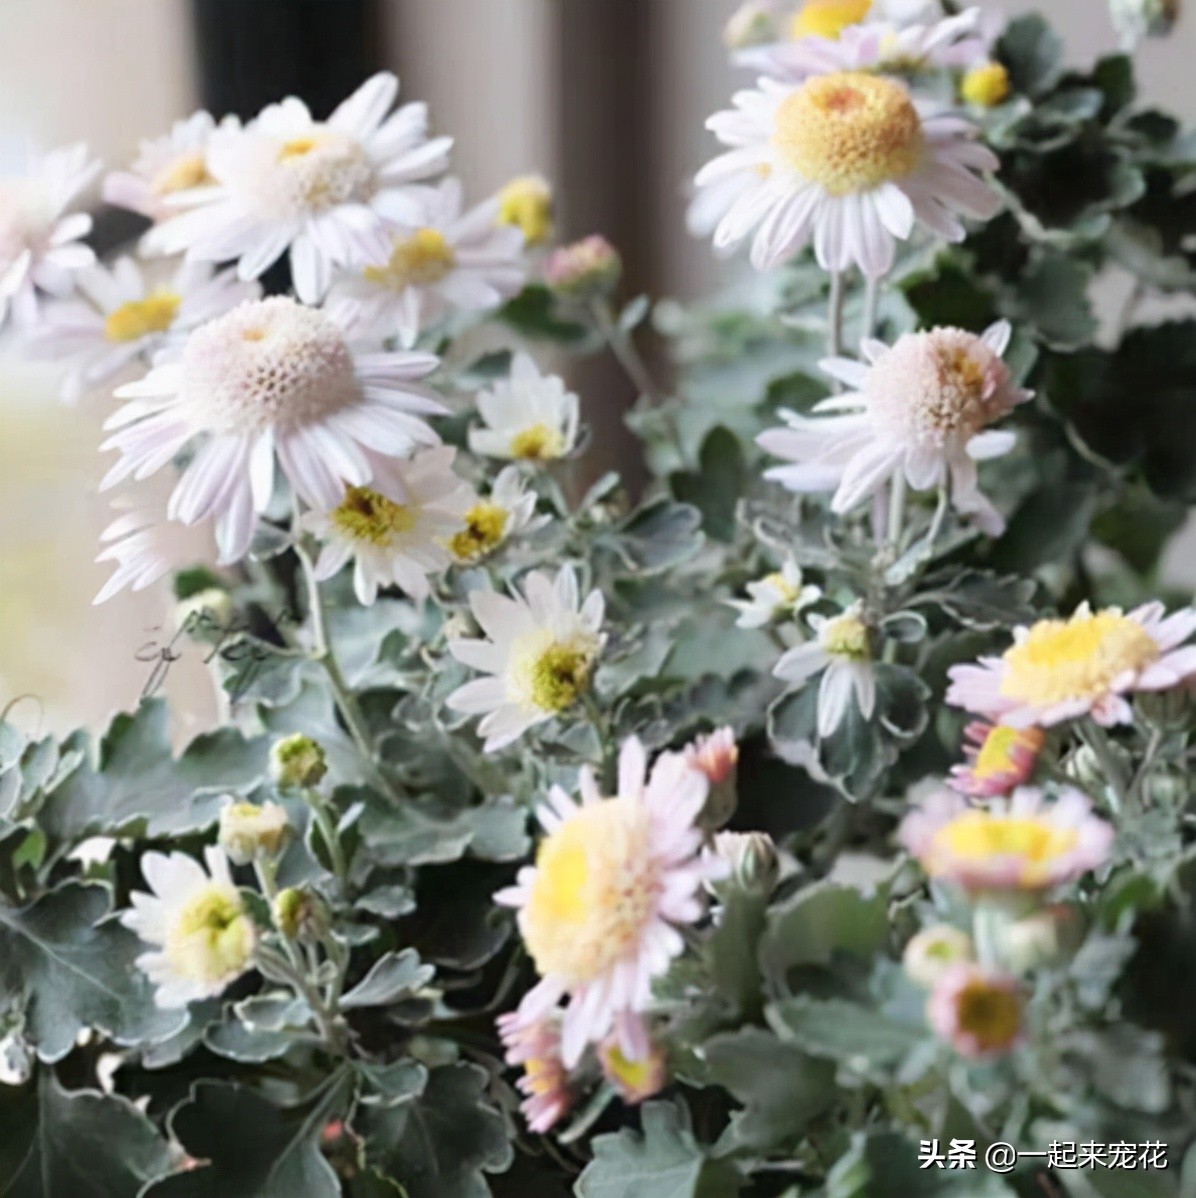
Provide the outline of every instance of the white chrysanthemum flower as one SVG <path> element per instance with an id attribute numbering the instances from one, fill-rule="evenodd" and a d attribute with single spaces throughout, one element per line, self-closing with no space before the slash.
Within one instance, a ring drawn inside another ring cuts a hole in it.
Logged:
<path id="1" fill-rule="evenodd" d="M 816 614 L 809 619 L 816 633 L 816 639 L 787 650 L 773 669 L 773 675 L 791 684 L 800 685 L 816 674 L 822 673 L 818 696 L 817 733 L 822 738 L 830 736 L 843 720 L 853 699 L 863 719 L 870 719 L 876 706 L 876 681 L 870 631 L 862 616 L 862 606 L 857 602 L 837 616 L 827 618 Z"/>
<path id="2" fill-rule="evenodd" d="M 144 380 L 118 389 L 117 395 L 130 401 L 106 423 L 114 431 L 101 448 L 120 450 L 121 458 L 101 483 L 104 489 L 129 476 L 141 479 L 153 474 L 193 442 L 202 441 L 171 496 L 167 515 L 186 524 L 215 518 L 222 562 L 237 560 L 248 550 L 258 514 L 268 504 L 273 487 L 276 458 L 295 491 L 312 507 L 326 510 L 339 504 L 346 485 L 364 486 L 374 473 L 367 450 L 386 456 L 407 456 L 417 444 L 437 444 L 437 436 L 420 417 L 446 411 L 418 381 L 436 368 L 435 356 L 408 352 L 355 353 L 341 329 L 323 313 L 280 296 L 243 304 L 191 332 L 176 361 L 155 367 Z"/>
<path id="3" fill-rule="evenodd" d="M 821 598 L 822 590 L 816 585 L 803 583 L 802 571 L 795 561 L 788 559 L 781 569 L 745 586 L 750 600 L 727 600 L 728 604 L 740 613 L 735 625 L 742 628 L 756 629 L 795 615 Z"/>
<path id="4" fill-rule="evenodd" d="M 218 834 L 219 845 L 235 865 L 247 865 L 258 859 L 273 859 L 283 850 L 293 830 L 285 810 L 280 804 L 268 801 L 260 804 L 236 800 L 230 797 L 220 810 Z"/>
<path id="5" fill-rule="evenodd" d="M 695 825 L 706 798 L 707 780 L 678 754 L 664 753 L 648 772 L 645 749 L 632 737 L 620 750 L 617 796 L 604 799 L 588 766 L 580 774 L 581 804 L 555 786 L 536 814 L 547 834 L 538 847 L 535 865 L 521 868 L 515 885 L 496 894 L 498 903 L 517 908 L 520 932 L 541 979 L 520 1004 L 519 1018 L 524 1024 L 552 1013 L 563 997 L 569 999 L 561 1017 L 561 1055 L 566 1068 L 577 1064 L 586 1043 L 597 1043 L 613 1031 L 626 1058 L 641 1060 L 651 1051 L 642 1014 L 650 1007 L 652 981 L 664 973 L 685 944 L 677 927 L 698 921 L 705 908 L 703 886 L 725 873 L 725 863 L 702 850 L 702 834 Z"/>
<path id="6" fill-rule="evenodd" d="M 766 451 L 796 464 L 770 468 L 765 475 L 798 492 L 833 490 L 832 510 L 846 513 L 900 473 L 916 491 L 951 485 L 953 503 L 991 535 L 998 535 L 1005 525 L 1000 515 L 978 489 L 976 463 L 1009 453 L 1016 441 L 1013 432 L 986 430 L 1033 394 L 1015 386 L 1002 357 L 1012 333 L 1007 322 L 1000 321 L 980 335 L 945 327 L 901 336 L 892 347 L 870 340 L 861 347 L 865 363 L 836 357 L 822 362 L 824 372 L 858 390 L 818 403 L 814 418 L 782 411 L 788 427 L 765 431 L 756 441 Z"/>
<path id="7" fill-rule="evenodd" d="M 595 588 L 581 604 L 576 573 L 567 565 L 553 577 L 544 572 L 531 572 L 523 582 L 523 592 L 510 597 L 489 591 L 476 590 L 470 596 L 472 612 L 487 639 L 460 638 L 449 641 L 449 650 L 460 662 L 493 676 L 469 682 L 450 694 L 446 702 L 454 711 L 483 716 L 477 730 L 485 739 L 485 752 L 494 752 L 512 743 L 531 727 L 566 712 L 589 688 L 593 671 L 605 640 L 601 630 L 604 613 L 604 596 Z"/>
<path id="8" fill-rule="evenodd" d="M 231 876 L 228 859 L 219 848 L 209 847 L 205 850 L 207 873 L 197 861 L 183 853 L 147 853 L 141 860 L 142 873 L 153 893 L 132 892 L 132 909 L 121 914 L 121 922 L 155 949 L 137 958 L 137 964 L 156 985 L 155 1003 L 162 1008 L 181 1008 L 193 1001 L 216 996 L 251 967 L 256 941 L 256 927 Z"/>
<path id="9" fill-rule="evenodd" d="M 541 462 L 551 461 L 567 455 L 576 445 L 579 426 L 579 400 L 556 375 L 542 375 L 531 356 L 521 352 L 514 355 L 509 378 L 477 394 L 477 408 L 486 426 L 469 429 L 469 447 L 475 453 L 496 458 Z"/>
<path id="10" fill-rule="evenodd" d="M 210 264 L 182 262 L 168 280 L 160 285 L 148 284 L 139 265 L 130 257 L 120 258 L 110 270 L 99 263 L 79 274 L 76 285 L 84 298 L 57 300 L 45 305 L 38 325 L 29 333 L 27 344 L 31 355 L 69 362 L 59 393 L 68 403 L 118 374 L 140 357 L 148 360 L 201 324 L 260 294 L 256 284 L 239 281 L 232 270 L 216 273 Z"/>
<path id="11" fill-rule="evenodd" d="M 471 564 L 481 561 L 494 553 L 515 534 L 531 532 L 547 523 L 550 516 L 535 517 L 537 495 L 528 489 L 519 467 L 511 465 L 504 468 L 498 475 L 488 497 L 479 499 L 469 507 L 464 516 L 464 526 L 448 540 L 447 546 L 457 563 Z"/>
<path id="12" fill-rule="evenodd" d="M 307 513 L 302 523 L 326 543 L 315 565 L 315 575 L 320 581 L 331 577 L 353 558 L 355 592 L 362 605 L 373 604 L 381 587 L 396 586 L 420 603 L 431 593 L 427 575 L 444 571 L 453 561 L 443 542 L 461 527 L 473 493 L 451 469 L 456 450 L 448 446 L 423 451 L 408 461 L 376 462 L 372 486 L 346 486 L 342 500 L 331 510 Z"/>
<path id="13" fill-rule="evenodd" d="M 38 317 L 38 292 L 62 298 L 72 290 L 76 273 L 95 262 L 94 252 L 78 240 L 90 233 L 93 221 L 88 213 L 66 212 L 99 173 L 100 161 L 90 159 L 86 145 L 80 144 L 52 152 L 30 163 L 23 176 L 0 179 L 0 328 L 11 313 L 16 322 L 31 326 Z"/>
<path id="14" fill-rule="evenodd" d="M 356 264 L 386 256 L 390 227 L 419 220 L 418 190 L 411 186 L 441 173 L 447 164 L 451 138 L 426 138 L 427 106 L 409 103 L 388 117 L 399 89 L 396 77 L 383 71 L 367 81 L 324 121 L 315 121 L 304 102 L 294 97 L 269 106 L 245 127 L 219 127 L 210 134 L 205 162 L 213 184 L 178 194 L 174 202 L 192 209 L 159 225 L 147 235 L 146 245 L 155 252 L 186 252 L 193 258 L 218 262 L 236 257 L 241 278 L 257 278 L 288 249 L 296 293 L 307 302 L 316 302 L 326 293 L 335 264 Z"/>
<path id="15" fill-rule="evenodd" d="M 210 186 L 214 181 L 207 168 L 207 147 L 216 124 L 210 113 L 200 110 L 188 117 L 175 122 L 166 135 L 140 141 L 138 155 L 128 170 L 110 172 L 103 181 L 101 193 L 105 202 L 136 212 L 156 222 L 179 213 L 170 200 L 196 188 Z M 221 123 L 222 128 L 240 128 L 236 117 L 226 117 Z"/>
<path id="16" fill-rule="evenodd" d="M 962 240 L 966 233 L 956 213 L 987 220 L 1000 209 L 1000 197 L 976 172 L 996 170 L 998 159 L 977 140 L 975 127 L 956 115 L 933 115 L 921 110 L 903 84 L 879 74 L 851 71 L 812 77 L 799 86 L 762 78 L 757 88 L 736 93 L 733 109 L 716 114 L 706 124 L 730 149 L 706 165 L 694 180 L 701 192 L 713 187 L 718 204 L 699 195 L 697 208 L 706 222 L 725 205 L 712 237 L 716 250 L 729 253 L 750 236 L 752 265 L 761 270 L 771 269 L 812 243 L 819 264 L 828 271 L 841 271 L 856 263 L 868 277 L 882 276 L 893 264 L 896 239 L 908 239 L 918 223 L 948 241 Z"/>
<path id="17" fill-rule="evenodd" d="M 453 312 L 478 312 L 492 310 L 521 289 L 526 275 L 523 235 L 518 228 L 496 223 L 496 206 L 489 202 L 462 213 L 462 186 L 452 177 L 421 196 L 422 213 L 416 223 L 393 233 L 388 252 L 371 262 L 340 274 L 334 281 L 326 306 L 333 318 L 362 335 L 398 335 L 402 344 L 411 347 L 422 331 L 432 327 Z"/>

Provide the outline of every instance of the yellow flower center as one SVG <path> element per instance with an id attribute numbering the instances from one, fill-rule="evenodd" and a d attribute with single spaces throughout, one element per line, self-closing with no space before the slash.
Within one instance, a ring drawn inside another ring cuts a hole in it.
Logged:
<path id="1" fill-rule="evenodd" d="M 830 655 L 860 661 L 870 660 L 871 656 L 869 633 L 866 625 L 857 615 L 849 613 L 828 620 L 822 627 L 819 637 L 822 646 Z"/>
<path id="2" fill-rule="evenodd" d="M 196 151 L 182 156 L 162 169 L 152 180 L 151 189 L 156 195 L 164 196 L 214 182 L 207 170 L 205 157 L 202 152 Z"/>
<path id="3" fill-rule="evenodd" d="M 573 986 L 597 977 L 635 946 L 656 904 L 656 873 L 648 852 L 649 820 L 642 806 L 620 797 L 585 806 L 541 842 L 536 861 L 537 873 L 527 905 L 521 915 L 521 931 L 540 975 L 555 974 Z"/>
<path id="4" fill-rule="evenodd" d="M 1077 843 L 1077 833 L 1073 828 L 1059 826 L 1040 819 L 990 814 L 974 809 L 948 823 L 935 834 L 931 855 L 932 859 L 941 855 L 949 859 L 983 862 L 990 859 L 1014 857 L 1022 859 L 1022 884 L 1028 886 L 1039 885 L 1046 875 L 1046 867 L 1055 859 L 1071 851 Z"/>
<path id="5" fill-rule="evenodd" d="M 597 644 L 591 637 L 579 636 L 567 641 L 557 640 L 549 630 L 538 630 L 519 638 L 512 647 L 509 680 L 514 697 L 525 707 L 545 712 L 558 713 L 570 707 L 589 686 L 591 670 L 597 651 Z"/>
<path id="6" fill-rule="evenodd" d="M 560 457 L 564 449 L 564 439 L 559 431 L 542 422 L 530 426 L 517 433 L 512 439 L 510 449 L 511 457 L 522 460 L 545 461 Z"/>
<path id="7" fill-rule="evenodd" d="M 622 1088 L 627 1094 L 638 1095 L 656 1086 L 660 1072 L 659 1060 L 652 1053 L 639 1060 L 629 1060 L 624 1054 L 617 1044 L 611 1044 L 602 1051 L 602 1062 L 606 1071 Z"/>
<path id="8" fill-rule="evenodd" d="M 1013 759 L 1013 753 L 1020 747 L 1035 755 L 1041 749 L 1044 737 L 1039 729 L 1018 730 L 999 724 L 990 730 L 978 752 L 972 771 L 976 777 L 982 779 L 1017 771 L 1019 767 Z"/>
<path id="9" fill-rule="evenodd" d="M 104 326 L 105 337 L 110 341 L 121 342 L 135 341 L 152 333 L 164 332 L 170 328 L 176 316 L 183 298 L 174 292 L 159 290 L 151 293 L 142 300 L 129 301 L 121 305 L 107 315 Z"/>
<path id="10" fill-rule="evenodd" d="M 552 195 L 548 185 L 541 179 L 535 176 L 524 176 L 513 179 L 501 189 L 498 195 L 499 208 L 496 222 L 500 225 L 516 227 L 520 229 L 528 246 L 545 243 L 552 234 Z"/>
<path id="11" fill-rule="evenodd" d="M 977 979 L 964 986 L 957 998 L 957 1019 L 960 1030 L 974 1037 L 983 1052 L 997 1052 L 1009 1047 L 1017 1037 L 1021 1023 L 1021 1003 L 1016 993 L 1006 988 L 992 985 L 982 979 Z"/>
<path id="12" fill-rule="evenodd" d="M 885 182 L 906 176 L 917 166 L 923 147 L 922 123 L 907 90 L 901 84 L 883 77 L 857 72 L 843 72 L 813 77 L 786 97 L 777 110 L 772 145 L 781 159 L 805 178 L 821 185 L 831 195 L 846 195 L 870 190 Z"/>
<path id="13" fill-rule="evenodd" d="M 449 549 L 459 561 L 468 562 L 478 560 L 495 549 L 501 543 L 509 518 L 508 512 L 499 505 L 483 501 L 470 508 L 464 516 L 465 527 L 448 541 Z"/>
<path id="14" fill-rule="evenodd" d="M 454 251 L 441 231 L 426 226 L 408 236 L 395 239 L 389 261 L 383 266 L 366 266 L 362 272 L 367 281 L 399 291 L 409 286 L 429 285 L 443 278 L 452 270 L 455 263 Z"/>
<path id="15" fill-rule="evenodd" d="M 278 152 L 279 161 L 284 161 L 307 156 L 317 149 L 321 143 L 321 139 L 311 134 L 307 134 L 289 140 L 283 143 Z"/>
<path id="16" fill-rule="evenodd" d="M 523 1067 L 531 1092 L 537 1095 L 551 1093 L 558 1089 L 563 1080 L 563 1070 L 559 1062 L 551 1059 L 530 1058 L 524 1062 Z"/>
<path id="17" fill-rule="evenodd" d="M 230 885 L 214 882 L 196 892 L 179 910 L 167 934 L 164 950 L 173 971 L 181 977 L 212 985 L 240 973 L 246 966 L 253 952 L 255 938 L 253 924 L 246 914 L 239 893 Z"/>
<path id="18" fill-rule="evenodd" d="M 330 513 L 330 518 L 335 527 L 349 538 L 380 547 L 389 546 L 395 537 L 411 531 L 416 523 L 416 516 L 410 507 L 396 503 L 372 489 L 356 486 L 347 486 L 342 503 Z"/>
<path id="19" fill-rule="evenodd" d="M 1123 674 L 1142 670 L 1160 657 L 1160 647 L 1141 625 L 1114 608 L 1094 613 L 1081 609 L 1068 620 L 1043 620 L 1033 626 L 1025 638 L 1004 653 L 1005 669 L 999 686 L 1002 696 L 1034 706 L 1046 706 L 1079 699 L 1094 700 L 1109 692 L 1114 682 Z"/>
<path id="20" fill-rule="evenodd" d="M 778 571 L 771 573 L 765 577 L 763 581 L 775 590 L 784 604 L 791 604 L 799 597 L 799 589 L 788 580 L 783 573 Z"/>
<path id="21" fill-rule="evenodd" d="M 1010 82 L 1007 69 L 1001 63 L 991 62 L 973 68 L 967 72 L 961 83 L 960 91 L 963 99 L 970 104 L 985 107 L 993 107 L 1003 102 L 1008 96 L 1010 89 Z"/>
<path id="22" fill-rule="evenodd" d="M 794 40 L 809 36 L 817 36 L 836 40 L 846 27 L 865 21 L 872 7 L 872 0 L 808 0 L 793 17 L 790 26 L 790 37 Z"/>
<path id="23" fill-rule="evenodd" d="M 247 183 L 255 203 L 278 218 L 293 218 L 319 212 L 343 203 L 367 199 L 376 184 L 373 167 L 359 140 L 323 125 L 281 143 L 276 152 L 277 171 L 267 171 Z"/>

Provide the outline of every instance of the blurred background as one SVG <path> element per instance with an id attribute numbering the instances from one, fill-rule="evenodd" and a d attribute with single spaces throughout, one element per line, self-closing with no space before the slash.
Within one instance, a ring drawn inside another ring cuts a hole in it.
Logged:
<path id="1" fill-rule="evenodd" d="M 372 71 L 386 66 L 400 74 L 403 98 L 429 101 L 435 129 L 455 136 L 454 168 L 478 200 L 518 173 L 538 170 L 555 183 L 562 239 L 603 231 L 624 253 L 628 293 L 694 300 L 743 263 L 721 263 L 684 232 L 686 183 L 714 147 L 702 124 L 746 78 L 729 68 L 719 32 L 737 0 L 4 0 L 0 5 L 0 176 L 31 142 L 42 150 L 83 139 L 112 167 L 129 162 L 141 137 L 156 135 L 198 107 L 247 115 L 287 93 L 299 94 L 322 116 Z M 134 657 L 140 645 L 172 634 L 167 586 L 92 607 L 90 601 L 109 571 L 91 563 L 108 510 L 95 491 L 105 465 L 96 449 L 106 405 L 93 401 L 72 409 L 57 403 L 54 368 L 22 362 L 0 341 L 0 706 L 24 695 L 12 713 L 22 727 L 61 731 L 80 723 L 99 725 L 114 711 L 135 704 L 150 668 Z M 1196 122 L 1195 15 L 1187 12 L 1170 40 L 1147 42 L 1137 54 L 1141 97 Z M 1009 14 L 1045 8 L 1080 66 L 1117 48 L 1103 0 L 983 0 Z M 593 466 L 619 461 L 624 443 L 620 415 L 634 397 L 610 364 L 593 362 L 573 378 L 597 435 Z M 193 652 L 172 668 L 168 690 L 179 703 L 175 733 L 183 740 L 211 722 L 214 712 L 204 666 Z M 1172 568 L 1196 572 L 1196 539 L 1173 547 Z M 112 245 L 128 229 L 112 217 L 98 223 L 97 236 Z"/>

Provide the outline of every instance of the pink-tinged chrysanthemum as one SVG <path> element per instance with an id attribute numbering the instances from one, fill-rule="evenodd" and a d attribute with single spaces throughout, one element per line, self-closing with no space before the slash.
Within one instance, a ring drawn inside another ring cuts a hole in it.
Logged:
<path id="1" fill-rule="evenodd" d="M 460 180 L 449 178 L 419 198 L 422 210 L 418 221 L 393 233 L 385 254 L 337 275 L 326 305 L 333 318 L 362 335 L 398 336 L 402 345 L 411 347 L 421 332 L 432 327 L 454 312 L 482 312 L 494 309 L 520 289 L 526 276 L 523 234 L 518 228 L 495 223 L 495 206 L 490 201 L 463 213 L 463 195 Z"/>
<path id="2" fill-rule="evenodd" d="M 927 1018 L 934 1032 L 962 1055 L 975 1060 L 990 1060 L 1009 1052 L 1023 1037 L 1022 1001 L 1017 979 L 1007 974 L 992 972 L 974 964 L 962 963 L 947 969 L 935 983 L 927 1003 Z"/>
<path id="3" fill-rule="evenodd" d="M 988 220 L 1001 208 L 998 194 L 976 173 L 995 170 L 999 160 L 975 139 L 976 129 L 957 115 L 932 114 L 920 108 L 902 83 L 877 74 L 850 70 L 812 77 L 798 87 L 762 77 L 757 88 L 735 94 L 735 108 L 713 116 L 706 124 L 730 150 L 708 163 L 695 178 L 700 191 L 715 186 L 722 201 L 735 194 L 713 232 L 715 250 L 729 252 L 751 237 L 751 263 L 759 270 L 771 269 L 794 256 L 812 241 L 818 262 L 826 270 L 840 272 L 855 263 L 870 278 L 885 274 L 893 264 L 896 239 L 907 240 L 918 223 L 949 242 L 962 240 L 966 232 L 956 213 Z"/>
<path id="4" fill-rule="evenodd" d="M 1012 727 L 1049 726 L 1086 715 L 1105 726 L 1129 722 L 1133 714 L 1125 696 L 1134 692 L 1169 690 L 1196 676 L 1196 646 L 1184 644 L 1196 629 L 1196 608 L 1183 608 L 1169 616 L 1161 602 L 1150 602 L 1126 614 L 1116 607 L 1092 611 L 1085 602 L 1067 620 L 1049 619 L 1015 630 L 1014 643 L 1001 657 L 983 657 L 976 663 L 951 668 L 947 702 Z"/>
<path id="5" fill-rule="evenodd" d="M 635 1106 L 660 1092 L 668 1081 L 668 1072 L 665 1054 L 659 1045 L 651 1044 L 646 1055 L 639 1058 L 628 1058 L 622 1050 L 617 1037 L 611 1036 L 598 1049 L 598 1060 L 605 1078 L 614 1088 L 625 1103 Z"/>
<path id="6" fill-rule="evenodd" d="M 31 355 L 67 361 L 60 394 L 68 404 L 116 375 L 138 359 L 148 362 L 165 348 L 182 341 L 191 330 L 260 293 L 256 284 L 239 281 L 231 269 L 217 273 L 210 264 L 181 262 L 172 274 L 156 284 L 148 281 L 136 260 L 127 257 L 117 260 L 111 269 L 98 264 L 81 272 L 76 282 L 81 296 L 48 302 L 37 325 L 30 331 L 27 343 Z"/>
<path id="7" fill-rule="evenodd" d="M 704 910 L 703 885 L 723 871 L 722 862 L 702 851 L 702 835 L 695 824 L 706 797 L 707 781 L 677 754 L 662 754 L 648 773 L 645 749 L 636 738 L 626 741 L 620 753 L 617 797 L 603 798 L 591 769 L 581 771 L 581 804 L 555 786 L 537 815 L 547 834 L 538 847 L 535 865 L 521 869 L 515 885 L 496 894 L 496 901 L 518 909 L 518 923 L 526 947 L 542 979 L 526 996 L 519 1010 L 524 1021 L 544 1017 L 567 998 L 562 1015 L 562 1057 L 567 1067 L 575 1065 L 587 1043 L 599 1043 L 613 1032 L 627 1059 L 643 1059 L 651 1049 L 641 1014 L 650 1006 L 652 981 L 663 974 L 685 943 L 677 927 L 698 921 Z"/>
<path id="8" fill-rule="evenodd" d="M 91 231 L 92 219 L 87 213 L 67 211 L 100 172 L 100 162 L 90 159 L 87 147 L 81 144 L 53 151 L 30 164 L 22 176 L 0 179 L 0 328 L 10 313 L 19 324 L 30 325 L 38 318 L 38 293 L 61 297 L 70 293 L 77 272 L 95 263 L 94 252 L 79 241 Z"/>
<path id="9" fill-rule="evenodd" d="M 505 1049 L 505 1061 L 510 1066 L 523 1066 L 523 1075 L 516 1084 L 525 1097 L 520 1107 L 530 1130 L 539 1134 L 547 1133 L 573 1107 L 575 1095 L 570 1085 L 569 1072 L 561 1058 L 559 1017 L 552 1015 L 525 1021 L 517 1011 L 501 1015 L 497 1020 L 497 1027 Z"/>
<path id="10" fill-rule="evenodd" d="M 904 819 L 899 834 L 902 842 L 931 877 L 955 883 L 970 891 L 1043 891 L 1072 881 L 1106 861 L 1114 838 L 1114 828 L 1093 814 L 1090 801 L 1076 789 L 1064 786 L 1052 800 L 1036 787 L 1020 787 L 1007 799 L 996 799 L 982 808 L 970 806 L 962 796 L 946 791 L 934 793 Z"/>
<path id="11" fill-rule="evenodd" d="M 1016 441 L 1013 432 L 987 428 L 1033 395 L 1015 386 L 1002 356 L 1011 336 L 1010 325 L 1002 320 L 979 335 L 950 327 L 903 335 L 891 347 L 869 339 L 862 347 L 865 363 L 837 357 L 822 362 L 823 371 L 857 390 L 818 403 L 812 418 L 784 410 L 787 427 L 768 430 L 756 439 L 763 449 L 794 464 L 770 468 L 765 475 L 795 492 L 834 490 L 831 509 L 842 514 L 875 494 L 896 475 L 903 474 L 910 487 L 919 491 L 950 485 L 954 505 L 994 536 L 1005 527 L 1002 517 L 978 489 L 977 462 L 1009 453 Z"/>
<path id="12" fill-rule="evenodd" d="M 948 785 L 962 794 L 983 798 L 1007 794 L 1030 779 L 1044 741 L 1044 734 L 1037 728 L 1015 729 L 1003 724 L 993 724 L 977 721 L 969 724 L 965 730 L 967 763 L 952 767 Z"/>
<path id="13" fill-rule="evenodd" d="M 411 103 L 390 114 L 399 88 L 395 76 L 384 71 L 369 79 L 324 121 L 315 121 L 304 102 L 294 97 L 269 106 L 245 127 L 219 127 L 211 133 L 206 150 L 206 167 L 213 183 L 176 194 L 174 204 L 191 209 L 160 224 L 147 235 L 146 246 L 154 252 L 187 252 L 192 258 L 213 261 L 237 259 L 241 278 L 257 278 L 289 249 L 293 281 L 299 298 L 314 304 L 326 293 L 335 264 L 358 264 L 386 257 L 392 227 L 419 220 L 419 190 L 411 186 L 441 174 L 447 164 L 451 138 L 426 138 L 427 106 Z"/>
<path id="14" fill-rule="evenodd" d="M 270 502 L 276 460 L 297 493 L 311 506 L 327 510 L 339 504 L 346 485 L 365 485 L 373 476 L 367 449 L 386 456 L 408 456 L 418 444 L 436 444 L 438 438 L 421 417 L 446 411 L 418 381 L 435 369 L 438 360 L 431 355 L 405 352 L 355 353 L 339 327 L 321 312 L 278 296 L 244 303 L 191 332 L 176 360 L 157 366 L 142 380 L 115 392 L 129 401 L 106 424 L 114 431 L 101 448 L 118 450 L 122 456 L 101 484 L 106 488 L 129 476 L 147 478 L 193 444 L 197 449 L 171 496 L 167 515 L 186 524 L 215 518 L 222 562 L 238 560 L 249 548 L 258 514 Z"/>
<path id="15" fill-rule="evenodd" d="M 701 735 L 683 749 L 683 755 L 688 764 L 705 775 L 711 785 L 717 786 L 733 774 L 737 767 L 739 752 L 734 731 L 730 726 L 724 726 L 708 734 Z"/>
<path id="16" fill-rule="evenodd" d="M 101 195 L 106 202 L 138 213 L 156 222 L 177 214 L 178 210 L 170 200 L 196 188 L 210 186 L 214 181 L 207 168 L 207 148 L 216 123 L 209 113 L 202 110 L 174 123 L 167 135 L 140 141 L 138 155 L 128 170 L 111 172 L 103 180 Z M 222 123 L 225 128 L 240 127 L 236 117 L 226 117 Z"/>

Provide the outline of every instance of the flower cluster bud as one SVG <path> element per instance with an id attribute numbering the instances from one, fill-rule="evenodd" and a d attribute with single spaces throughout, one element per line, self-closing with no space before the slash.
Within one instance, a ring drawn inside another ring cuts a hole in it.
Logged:
<path id="1" fill-rule="evenodd" d="M 544 280 L 550 289 L 563 297 L 579 300 L 601 299 L 609 295 L 617 285 L 622 273 L 622 261 L 616 249 L 601 235 L 595 234 L 551 252 L 544 264 L 543 271 Z"/>
<path id="2" fill-rule="evenodd" d="M 316 741 L 304 734 L 297 733 L 274 742 L 270 751 L 270 773 L 275 784 L 283 788 L 306 788 L 318 786 L 327 772 L 327 762 L 324 750 Z"/>
<path id="3" fill-rule="evenodd" d="M 220 845 L 230 860 L 239 865 L 246 865 L 256 860 L 273 859 L 279 856 L 289 840 L 292 830 L 286 812 L 280 804 L 269 802 L 259 805 L 247 802 L 230 801 L 220 810 L 218 839 Z"/>

